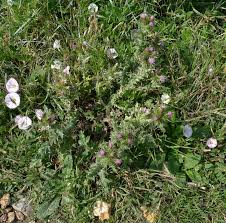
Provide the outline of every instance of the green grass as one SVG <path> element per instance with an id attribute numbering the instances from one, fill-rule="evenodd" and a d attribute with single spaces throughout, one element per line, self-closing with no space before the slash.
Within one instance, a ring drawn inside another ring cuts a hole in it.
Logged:
<path id="1" fill-rule="evenodd" d="M 1 0 L 0 6 L 0 97 L 2 102 L 0 106 L 0 195 L 9 192 L 14 203 L 21 195 L 32 201 L 34 212 L 32 218 L 53 222 L 89 223 L 98 221 L 93 215 L 93 205 L 98 200 L 104 200 L 112 205 L 111 222 L 125 223 L 146 222 L 139 207 L 146 206 L 151 210 L 159 209 L 158 222 L 199 223 L 223 223 L 226 219 L 226 166 L 226 93 L 225 50 L 225 1 L 210 1 L 164 0 L 160 1 L 130 0 L 95 1 L 99 8 L 95 18 L 90 16 L 88 8 L 91 1 L 59 0 L 14 0 L 12 6 Z M 20 86 L 21 105 L 12 111 L 3 103 L 6 94 L 5 83 L 10 77 L 14 77 Z M 15 126 L 14 118 L 20 114 L 29 116 L 33 122 L 30 130 L 24 131 Z M 63 67 L 70 66 L 70 73 L 67 77 L 60 71 L 50 69 L 55 59 L 62 61 Z M 152 29 L 139 18 L 143 11 L 155 16 L 155 25 Z M 207 153 L 206 141 L 211 137 L 217 138 L 218 146 Z M 183 127 L 186 123 L 193 127 L 193 136 L 188 139 L 183 136 Z M 118 54 L 118 58 L 111 60 L 106 55 L 107 48 L 115 48 Z M 165 93 L 170 94 L 171 100 L 167 106 L 162 107 L 161 96 Z M 45 117 L 40 121 L 35 117 L 35 111 L 38 107 L 45 111 Z M 61 44 L 61 50 L 53 49 L 53 43 L 57 38 Z M 147 64 L 148 56 L 155 57 L 155 65 Z M 150 46 L 155 48 L 155 53 L 147 53 L 144 49 Z M 117 158 L 123 160 L 122 166 L 117 167 L 114 162 Z M 102 149 L 107 153 L 104 157 L 98 157 L 97 152 Z M 162 84 L 159 79 L 162 74 L 169 80 Z M 168 111 L 174 112 L 171 120 L 167 116 Z M 144 108 L 149 109 L 149 113 L 143 113 Z M 113 146 L 109 147 L 109 140 Z M 83 45 L 86 40 L 88 45 Z"/>

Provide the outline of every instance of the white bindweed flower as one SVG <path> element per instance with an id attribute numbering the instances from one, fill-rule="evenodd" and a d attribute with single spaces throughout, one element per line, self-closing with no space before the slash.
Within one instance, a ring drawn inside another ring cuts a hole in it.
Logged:
<path id="1" fill-rule="evenodd" d="M 52 65 L 51 66 L 52 69 L 55 69 L 60 70 L 61 68 L 61 62 L 58 60 L 54 60 Z"/>
<path id="2" fill-rule="evenodd" d="M 7 82 L 6 85 L 6 90 L 10 93 L 16 93 L 19 89 L 19 84 L 18 83 L 14 78 L 10 78 Z"/>
<path id="3" fill-rule="evenodd" d="M 53 44 L 53 48 L 56 49 L 60 49 L 61 47 L 60 40 L 55 40 Z"/>
<path id="4" fill-rule="evenodd" d="M 119 56 L 118 55 L 117 51 L 113 48 L 109 48 L 107 51 L 107 57 L 110 59 L 115 59 Z"/>
<path id="5" fill-rule="evenodd" d="M 18 115 L 15 117 L 15 123 L 18 125 L 19 120 L 24 116 Z"/>
<path id="6" fill-rule="evenodd" d="M 98 11 L 98 7 L 95 3 L 91 3 L 88 7 L 89 12 L 93 14 L 93 13 L 97 13 Z"/>
<path id="7" fill-rule="evenodd" d="M 65 67 L 65 69 L 63 71 L 63 72 L 65 75 L 69 75 L 70 73 L 70 66 L 69 66 Z"/>
<path id="8" fill-rule="evenodd" d="M 163 104 L 169 104 L 170 100 L 171 100 L 169 95 L 164 93 L 161 97 L 161 100 Z"/>
<path id="9" fill-rule="evenodd" d="M 190 138 L 192 136 L 193 132 L 193 131 L 190 125 L 185 125 L 183 128 L 183 134 L 186 138 Z"/>
<path id="10" fill-rule="evenodd" d="M 44 115 L 44 111 L 41 109 L 35 109 L 35 113 L 38 120 L 41 120 L 42 119 Z"/>
<path id="11" fill-rule="evenodd" d="M 6 95 L 5 100 L 6 106 L 11 109 L 14 109 L 20 105 L 20 96 L 16 93 L 10 93 Z"/>
<path id="12" fill-rule="evenodd" d="M 32 120 L 27 116 L 23 116 L 19 115 L 17 117 L 16 115 L 15 122 L 18 126 L 18 128 L 22 130 L 26 130 L 30 128 L 32 124 Z"/>
<path id="13" fill-rule="evenodd" d="M 216 147 L 217 145 L 217 140 L 216 139 L 211 137 L 211 138 L 208 139 L 206 144 L 207 144 L 208 147 L 211 148 L 211 149 Z"/>

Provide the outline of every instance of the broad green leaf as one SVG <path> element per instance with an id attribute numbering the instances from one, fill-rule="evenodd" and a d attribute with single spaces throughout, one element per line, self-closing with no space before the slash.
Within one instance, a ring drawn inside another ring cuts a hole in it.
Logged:
<path id="1" fill-rule="evenodd" d="M 168 155 L 168 167 L 170 172 L 174 174 L 178 173 L 180 169 L 179 157 L 178 156 L 177 151 L 172 150 Z"/>
<path id="2" fill-rule="evenodd" d="M 187 169 L 191 169 L 195 167 L 197 165 L 198 165 L 201 159 L 201 156 L 197 154 L 187 153 L 189 154 L 186 154 L 184 162 L 184 167 L 187 171 Z"/>
<path id="3" fill-rule="evenodd" d="M 37 213 L 37 217 L 41 219 L 45 219 L 47 217 L 51 215 L 58 209 L 61 199 L 61 197 L 58 197 L 54 199 L 51 203 L 47 202 L 43 203 L 39 208 Z"/>
<path id="4" fill-rule="evenodd" d="M 191 170 L 187 170 L 186 173 L 191 180 L 197 182 L 202 182 L 202 176 L 195 170 L 189 169 Z"/>

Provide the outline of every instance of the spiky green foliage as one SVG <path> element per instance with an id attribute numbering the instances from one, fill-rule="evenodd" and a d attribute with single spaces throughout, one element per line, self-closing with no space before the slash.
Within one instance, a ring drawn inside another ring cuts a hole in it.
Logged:
<path id="1" fill-rule="evenodd" d="M 223 1 L 216 2 L 208 1 L 150 1 L 95 1 L 99 8 L 97 14 L 91 16 L 87 8 L 91 1 L 23 0 L 15 0 L 11 6 L 5 1 L 1 1 L 0 51 L 0 81 L 1 85 L 0 124 L 0 150 L 1 156 L 0 193 L 10 192 L 14 201 L 21 195 L 31 199 L 34 207 L 34 218 L 39 218 L 46 222 L 48 218 L 53 222 L 96 222 L 92 212 L 93 204 L 98 200 L 105 200 L 113 206 L 110 222 L 144 222 L 140 207 L 145 205 L 154 210 L 159 207 L 159 222 L 224 222 L 226 217 L 225 165 L 226 117 L 225 109 L 226 105 L 225 95 L 226 77 L 224 59 L 224 8 Z M 6 93 L 4 84 L 9 77 L 14 77 L 20 84 L 21 105 L 12 111 L 5 106 L 4 99 Z M 27 131 L 21 131 L 15 124 L 14 119 L 18 114 L 27 115 L 33 119 L 32 128 Z M 155 15 L 155 26 L 150 29 L 149 22 L 141 20 L 139 16 L 144 11 L 151 15 Z M 218 147 L 207 152 L 206 140 L 214 136 L 218 142 Z M 193 127 L 193 136 L 188 139 L 183 136 L 183 127 L 186 123 Z M 106 56 L 108 48 L 115 48 L 118 54 L 117 59 L 110 59 Z M 45 117 L 40 121 L 35 117 L 35 111 L 38 107 L 45 111 Z M 160 99 L 163 94 L 170 94 L 171 102 L 165 106 Z M 55 59 L 62 62 L 62 70 L 50 69 Z M 59 50 L 53 48 L 53 43 L 56 39 L 60 40 L 61 46 Z M 70 65 L 70 75 L 64 75 L 63 69 Z M 116 158 L 124 161 L 120 167 L 115 164 Z M 148 57 L 155 58 L 155 64 L 149 65 Z M 107 154 L 102 157 L 97 154 L 102 148 Z M 161 76 L 168 78 L 165 83 L 161 83 Z M 146 47 L 154 47 L 154 51 L 148 52 Z M 167 112 L 173 112 L 171 118 Z"/>

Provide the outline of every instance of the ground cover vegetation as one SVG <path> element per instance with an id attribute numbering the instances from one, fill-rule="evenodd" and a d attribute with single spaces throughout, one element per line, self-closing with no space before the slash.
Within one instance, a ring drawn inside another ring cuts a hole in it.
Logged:
<path id="1" fill-rule="evenodd" d="M 0 122 L 0 190 L 0 222 L 13 222 L 13 213 L 16 222 L 32 219 L 36 222 L 70 222 L 83 223 L 104 221 L 109 222 L 130 223 L 153 222 L 204 223 L 208 222 L 221 223 L 226 221 L 226 97 L 225 32 L 225 1 L 151 0 L 94 0 L 1 0 L 0 5 Z"/>

